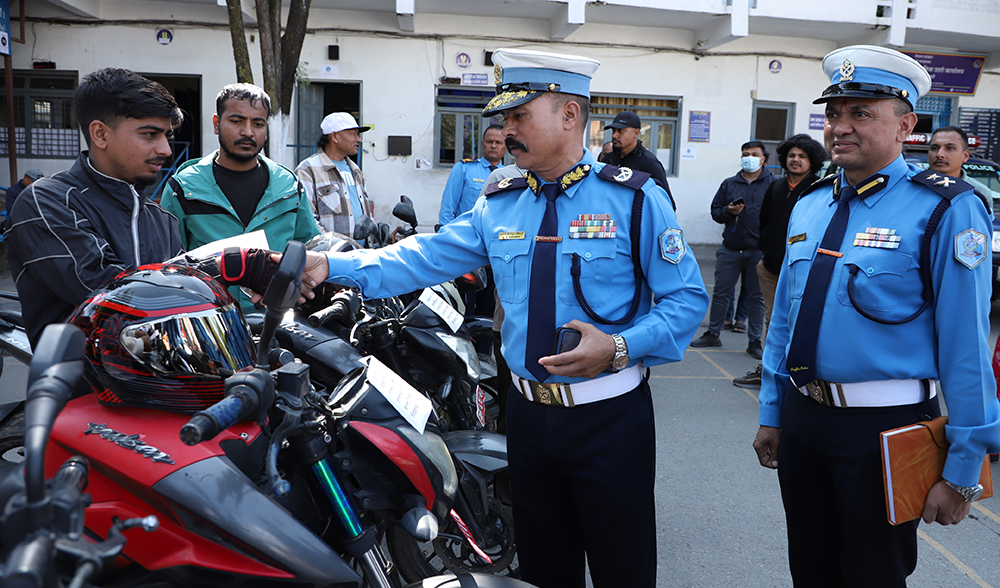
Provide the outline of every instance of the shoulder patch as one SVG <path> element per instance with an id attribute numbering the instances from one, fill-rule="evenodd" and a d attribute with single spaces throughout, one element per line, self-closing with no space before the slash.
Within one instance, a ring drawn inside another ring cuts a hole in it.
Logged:
<path id="1" fill-rule="evenodd" d="M 681 230 L 670 228 L 660 235 L 658 239 L 662 258 L 667 261 L 677 265 L 686 252 L 686 244 Z"/>
<path id="2" fill-rule="evenodd" d="M 956 260 L 961 263 L 969 269 L 973 269 L 979 265 L 987 256 L 987 239 L 985 235 L 971 228 L 958 233 L 955 237 L 955 249 L 954 253 Z"/>
<path id="3" fill-rule="evenodd" d="M 605 165 L 597 174 L 599 178 L 629 187 L 635 190 L 639 190 L 647 179 L 651 177 L 649 173 L 633 170 L 627 167 L 621 167 L 610 165 Z"/>
<path id="4" fill-rule="evenodd" d="M 487 187 L 484 195 L 488 198 L 502 192 L 514 190 L 522 190 L 527 187 L 527 180 L 523 177 L 515 177 L 513 178 L 504 178 L 498 182 L 492 184 Z"/>

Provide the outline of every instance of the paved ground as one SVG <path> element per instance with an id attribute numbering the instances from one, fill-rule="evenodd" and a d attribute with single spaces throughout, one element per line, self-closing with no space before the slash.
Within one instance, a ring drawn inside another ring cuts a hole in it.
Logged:
<path id="1" fill-rule="evenodd" d="M 757 429 L 757 393 L 732 386 L 731 379 L 753 369 L 757 362 L 745 352 L 747 336 L 722 332 L 722 348 L 690 349 L 681 363 L 654 368 L 652 383 L 658 431 L 657 514 L 659 562 L 658 588 L 770 588 L 791 586 L 787 564 L 783 515 L 775 472 L 759 467 L 751 444 Z M 957 526 L 920 525 L 920 562 L 909 583 L 912 588 L 1000 588 L 1000 497 L 977 502 L 969 519 Z M 26 369 L 7 357 L 0 383 L 0 402 L 23 396 Z M 714 247 L 693 247 L 711 292 Z M 0 290 L 13 290 L 13 283 L 0 260 Z M 995 341 L 1000 310 L 994 305 L 994 330 L 990 342 Z M 628 505 L 607 505 L 620 511 L 622 517 L 629 517 Z M 994 468 L 994 483 L 1000 491 L 1000 468 Z"/>

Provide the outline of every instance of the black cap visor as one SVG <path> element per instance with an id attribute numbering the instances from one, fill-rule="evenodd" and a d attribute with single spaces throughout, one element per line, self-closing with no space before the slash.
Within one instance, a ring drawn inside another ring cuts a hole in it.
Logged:
<path id="1" fill-rule="evenodd" d="M 814 100 L 812 104 L 821 104 L 836 98 L 899 98 L 908 102 L 908 92 L 894 87 L 878 84 L 851 82 L 844 82 L 829 86 L 823 92 L 820 98 Z"/>

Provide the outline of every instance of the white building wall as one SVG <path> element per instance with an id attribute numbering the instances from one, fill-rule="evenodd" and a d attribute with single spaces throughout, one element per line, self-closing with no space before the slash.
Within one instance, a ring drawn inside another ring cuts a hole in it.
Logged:
<path id="1" fill-rule="evenodd" d="M 678 159 L 677 176 L 669 179 L 682 225 L 691 243 L 718 243 L 722 228 L 711 220 L 708 206 L 722 180 L 738 171 L 739 146 L 750 138 L 753 100 L 795 103 L 794 133 L 806 132 L 822 141 L 822 131 L 808 129 L 810 113 L 823 113 L 823 107 L 811 103 L 828 83 L 820 69 L 820 58 L 838 45 L 833 41 L 796 37 L 793 29 L 788 37 L 753 35 L 733 41 L 705 56 L 693 52 L 694 33 L 688 30 L 589 23 L 571 36 L 571 43 L 533 42 L 529 39 L 547 39 L 551 29 L 548 19 L 480 18 L 416 13 L 416 34 L 400 34 L 395 13 L 320 9 L 312 11 L 300 65 L 301 75 L 322 82 L 321 67 L 336 62 L 339 81 L 361 81 L 362 123 L 376 127 L 364 135 L 364 165 L 369 191 L 377 203 L 376 218 L 396 225 L 389 212 L 401 193 L 413 197 L 424 231 L 436 222 L 441 193 L 450 170 L 415 171 L 414 157 L 434 161 L 435 86 L 442 76 L 456 77 L 469 72 L 487 73 L 492 81 L 492 68 L 482 65 L 482 51 L 511 46 L 585 55 L 602 61 L 592 84 L 593 92 L 672 96 L 682 97 L 678 147 L 697 150 L 694 159 Z M 127 25 L 55 25 L 37 21 L 27 27 L 27 44 L 13 46 L 14 69 L 30 69 L 32 58 L 56 61 L 60 70 L 75 70 L 82 76 L 101 67 L 114 66 L 150 73 L 200 75 L 202 80 L 202 144 L 206 153 L 218 147 L 210 119 L 217 90 L 236 79 L 224 8 L 210 5 L 133 2 L 103 0 L 101 18 L 145 18 L 147 23 Z M 958 106 L 1000 108 L 1000 75 L 984 74 L 976 97 L 959 99 Z M 692 111 L 711 111 L 711 142 L 688 143 L 689 118 Z M 413 156 L 387 157 L 386 136 L 412 136 Z M 40 167 L 47 175 L 68 167 L 70 160 L 20 160 L 18 168 Z M 843 0 L 838 6 L 852 13 L 874 14 L 876 0 Z M 779 7 L 803 7 L 809 3 L 761 2 L 756 11 L 789 18 L 798 14 L 774 12 Z M 255 30 L 248 31 L 256 40 L 248 46 L 255 74 L 260 75 L 259 39 Z M 174 31 L 173 43 L 163 46 L 155 40 L 155 31 L 163 25 Z M 454 65 L 454 56 L 463 51 L 473 58 L 473 66 L 462 71 Z M 327 62 L 326 46 L 340 45 L 341 60 Z M 658 7 L 676 2 L 630 0 L 629 5 Z M 697 12 L 709 10 L 704 0 L 683 2 Z M 780 73 L 771 73 L 768 66 L 773 58 L 782 63 Z M 211 23 L 216 26 L 179 25 L 176 20 Z M 0 161 L 0 178 L 7 179 L 7 160 Z M 301 142 L 312 143 L 317 136 L 306 136 Z M 288 142 L 296 142 L 293 129 Z"/>

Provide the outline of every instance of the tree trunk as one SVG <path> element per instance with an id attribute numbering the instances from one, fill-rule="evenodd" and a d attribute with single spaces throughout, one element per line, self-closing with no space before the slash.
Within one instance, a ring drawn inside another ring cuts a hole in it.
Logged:
<path id="1" fill-rule="evenodd" d="M 311 0 L 291 0 L 285 33 L 282 38 L 281 45 L 281 70 L 280 87 L 282 114 L 287 118 L 290 114 L 290 109 L 293 91 L 296 84 L 296 76 L 298 64 L 305 35 Z"/>
<path id="2" fill-rule="evenodd" d="M 253 83 L 253 77 L 246 39 L 241 0 L 227 0 L 227 8 L 237 75 L 237 81 L 243 83 Z"/>

